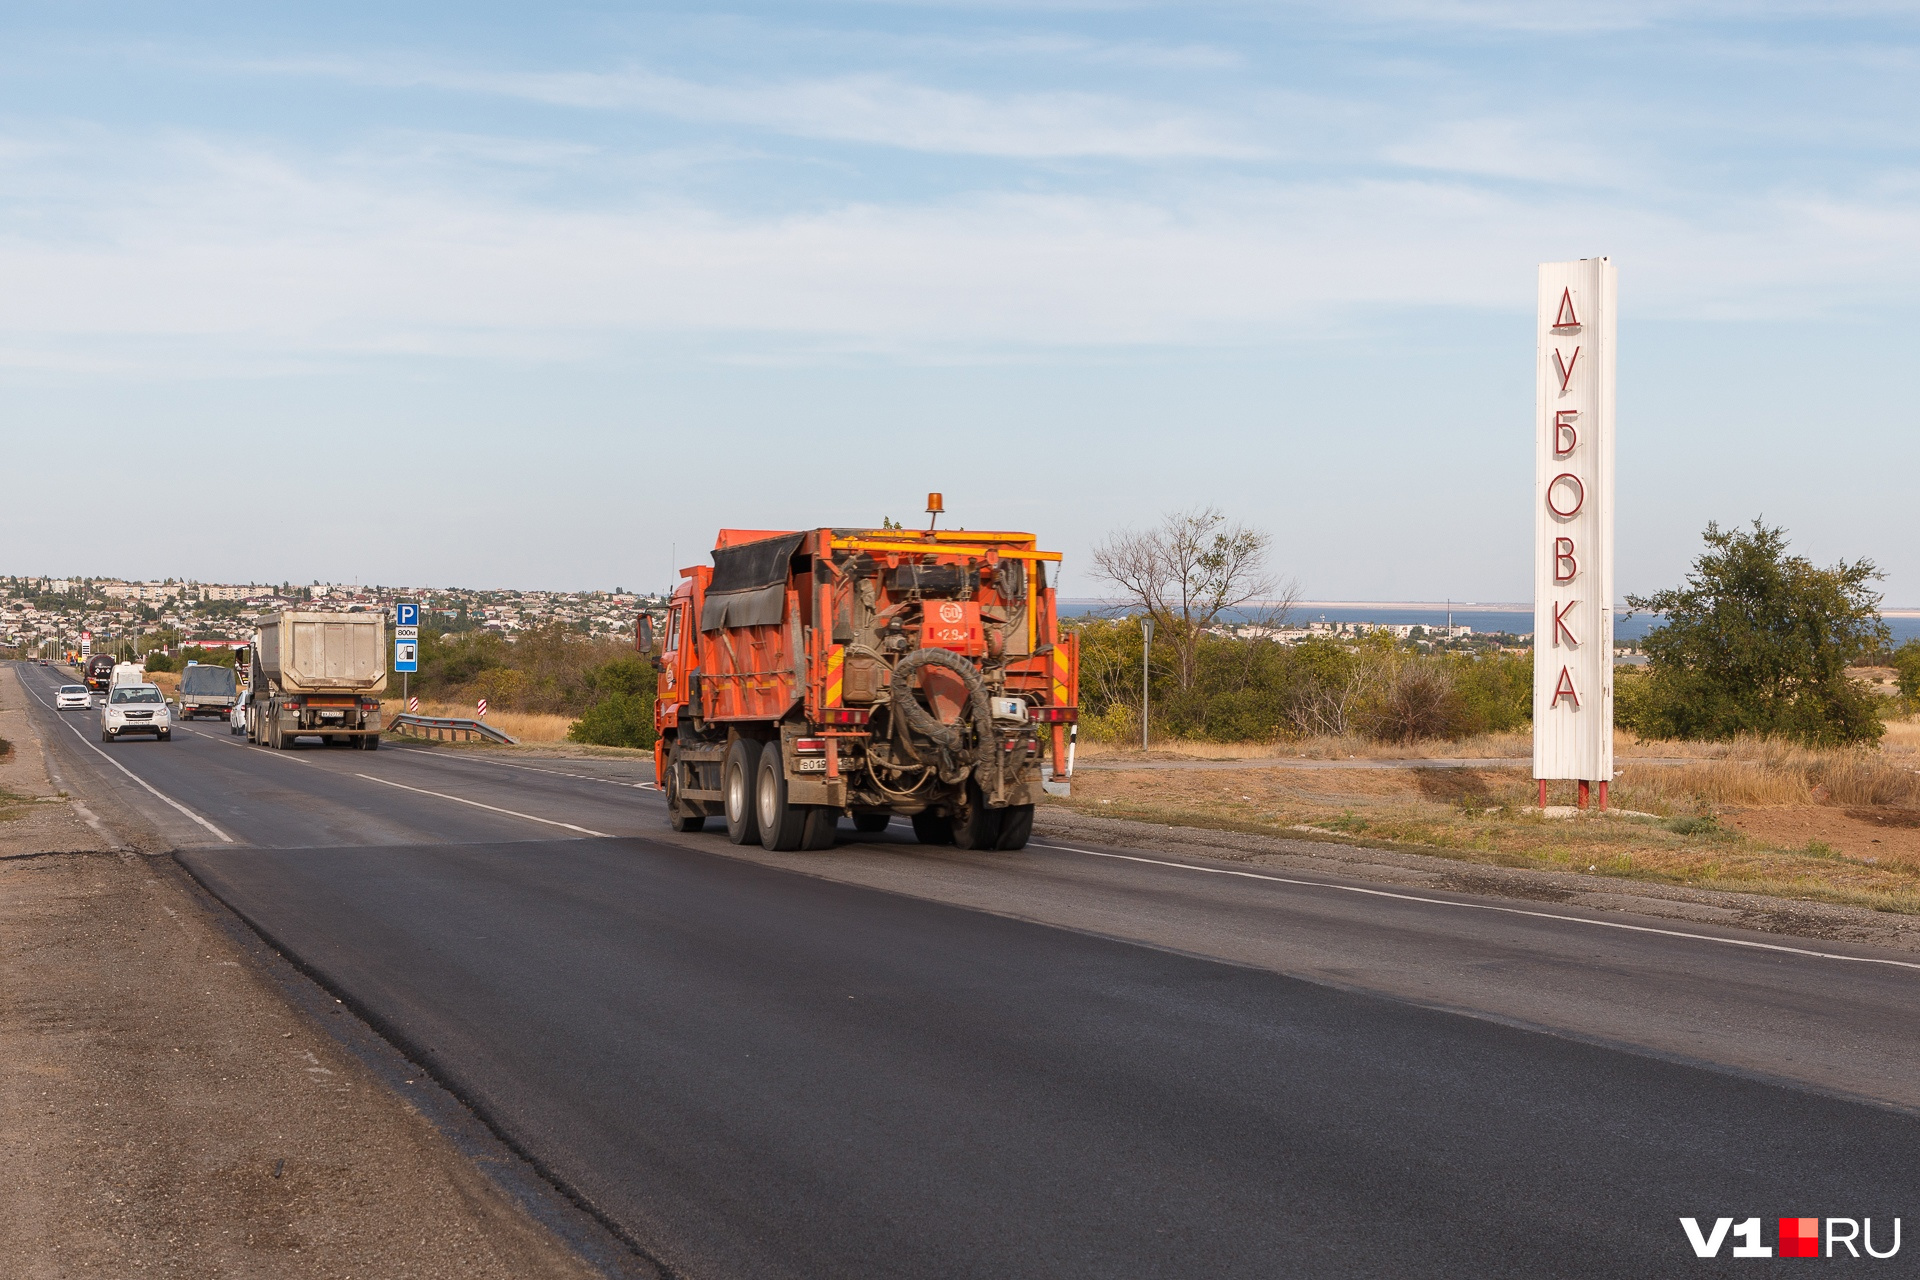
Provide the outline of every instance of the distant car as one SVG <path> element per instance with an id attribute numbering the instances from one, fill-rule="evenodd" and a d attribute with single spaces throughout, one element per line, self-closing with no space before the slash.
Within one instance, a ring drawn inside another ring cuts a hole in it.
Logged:
<path id="1" fill-rule="evenodd" d="M 41 658 L 38 664 L 44 667 L 50 665 L 49 659 Z"/>
<path id="2" fill-rule="evenodd" d="M 125 683 L 112 687 L 102 708 L 101 723 L 103 741 L 112 742 L 126 733 L 153 733 L 159 741 L 169 741 L 171 737 L 171 713 L 165 698 L 160 689 L 153 684 Z"/>
<path id="3" fill-rule="evenodd" d="M 236 701 L 229 713 L 230 734 L 238 735 L 246 732 L 247 713 L 251 698 L 249 689 L 242 689 L 238 694 Z"/>
<path id="4" fill-rule="evenodd" d="M 74 708 L 85 709 L 91 707 L 91 695 L 83 685 L 70 684 L 59 687 L 56 694 L 56 704 L 58 709 L 67 709 Z"/>

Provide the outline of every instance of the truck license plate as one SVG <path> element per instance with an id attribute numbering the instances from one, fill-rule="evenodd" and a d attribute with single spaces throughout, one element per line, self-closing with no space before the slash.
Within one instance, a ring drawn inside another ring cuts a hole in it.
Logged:
<path id="1" fill-rule="evenodd" d="M 797 757 L 794 769 L 798 772 L 825 772 L 827 763 L 824 757 Z"/>

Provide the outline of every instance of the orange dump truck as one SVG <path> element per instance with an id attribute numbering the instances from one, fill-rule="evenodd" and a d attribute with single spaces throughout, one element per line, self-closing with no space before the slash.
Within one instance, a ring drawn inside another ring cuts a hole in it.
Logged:
<path id="1" fill-rule="evenodd" d="M 708 564 L 685 569 L 665 620 L 656 706 L 656 772 L 675 830 L 700 831 L 709 816 L 723 816 L 730 840 L 778 849 L 828 848 L 842 814 L 863 832 L 883 829 L 893 815 L 908 816 L 920 841 L 979 849 L 1019 849 L 1029 838 L 1047 752 L 1063 777 L 1066 729 L 1077 717 L 1077 636 L 1059 632 L 1045 565 L 1060 560 L 1026 533 L 822 528 L 802 532 L 722 529 Z"/>

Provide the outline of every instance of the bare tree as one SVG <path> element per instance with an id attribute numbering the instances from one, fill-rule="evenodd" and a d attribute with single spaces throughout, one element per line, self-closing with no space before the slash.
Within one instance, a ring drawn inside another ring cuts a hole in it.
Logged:
<path id="1" fill-rule="evenodd" d="M 1141 531 L 1127 530 L 1114 533 L 1092 551 L 1096 573 L 1120 589 L 1129 605 L 1144 610 L 1174 653 L 1176 682 L 1183 692 L 1191 690 L 1197 674 L 1201 638 L 1225 611 L 1250 606 L 1258 608 L 1262 622 L 1278 623 L 1297 597 L 1297 586 L 1277 578 L 1267 566 L 1271 535 L 1227 518 L 1215 508 L 1208 506 L 1165 515 L 1157 526 Z"/>

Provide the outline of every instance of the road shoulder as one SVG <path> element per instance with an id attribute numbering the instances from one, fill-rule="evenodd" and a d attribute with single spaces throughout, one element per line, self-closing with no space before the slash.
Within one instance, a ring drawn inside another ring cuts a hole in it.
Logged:
<path id="1" fill-rule="evenodd" d="M 73 797 L 60 801 L 57 771 L 11 669 L 0 675 L 0 734 L 13 743 L 3 782 L 35 802 L 26 816 L 0 823 L 0 1156 L 12 1190 L 0 1200 L 0 1253 L 13 1277 L 160 1274 L 457 1277 L 584 1277 L 599 1274 L 507 1195 L 413 1105 L 388 1087 L 315 1018 L 309 1017 L 227 928 L 171 858 L 140 853 L 112 825 L 88 822 Z"/>
<path id="2" fill-rule="evenodd" d="M 1224 862 L 1391 885 L 1565 905 L 1652 918 L 1714 924 L 1766 933 L 1857 944 L 1911 953 L 1920 952 L 1920 919 L 1863 908 L 1610 877 L 1503 867 L 1403 851 L 1101 817 L 1051 803 L 1036 815 L 1035 838 L 1054 843 L 1093 843 L 1105 847 L 1134 849 L 1198 861 Z"/>
<path id="3" fill-rule="evenodd" d="M 0 858 L 39 855 L 50 851 L 95 852 L 114 848 L 116 840 L 92 809 L 70 793 L 58 765 L 50 755 L 31 713 L 29 701 L 12 665 L 0 666 L 0 738 L 13 748 L 0 756 Z"/>

